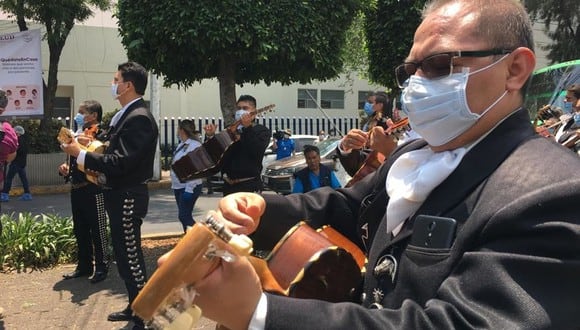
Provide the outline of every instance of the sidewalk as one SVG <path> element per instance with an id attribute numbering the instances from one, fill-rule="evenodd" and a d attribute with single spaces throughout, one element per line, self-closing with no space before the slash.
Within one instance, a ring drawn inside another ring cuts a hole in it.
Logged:
<path id="1" fill-rule="evenodd" d="M 163 173 L 165 173 L 160 181 L 149 183 L 150 200 L 147 215 L 142 226 L 142 234 L 144 237 L 155 236 L 169 236 L 182 233 L 182 228 L 177 216 L 177 207 L 174 198 L 168 171 Z M 61 185 L 36 187 L 31 187 L 32 201 L 18 201 L 19 192 L 13 188 L 9 202 L 2 202 L 2 214 L 17 214 L 23 212 L 29 212 L 34 215 L 39 214 L 57 214 L 61 216 L 71 216 L 70 195 L 70 185 L 64 183 Z M 210 195 L 203 193 L 196 203 L 193 214 L 194 219 L 204 217 L 208 210 L 215 209 L 222 194 L 217 192 Z"/>
<path id="2" fill-rule="evenodd" d="M 112 264 L 106 281 L 95 284 L 91 284 L 86 277 L 63 281 L 62 274 L 73 271 L 76 265 L 61 265 L 51 269 L 21 273 L 0 274 L 0 308 L 4 309 L 3 317 L 0 321 L 0 330 L 9 329 L 27 330 L 50 329 L 131 329 L 132 323 L 107 321 L 107 315 L 125 308 L 127 304 L 126 290 L 117 272 L 116 265 Z M 154 238 L 182 235 L 181 225 L 177 219 L 177 210 L 168 174 L 158 182 L 149 182 L 150 196 L 149 210 L 142 227 L 143 238 Z M 50 213 L 70 216 L 70 207 L 69 186 L 64 184 L 59 186 L 31 187 L 33 201 L 19 201 L 13 196 L 9 202 L 2 203 L 2 213 L 30 212 L 33 214 Z M 194 211 L 194 218 L 204 216 L 207 211 L 215 208 L 221 196 L 221 192 L 210 195 L 204 194 L 199 198 Z M 150 277 L 156 266 L 157 255 L 165 251 L 157 251 L 153 257 L 147 259 L 147 272 Z M 215 323 L 203 318 L 195 329 L 208 330 L 215 328 Z"/>

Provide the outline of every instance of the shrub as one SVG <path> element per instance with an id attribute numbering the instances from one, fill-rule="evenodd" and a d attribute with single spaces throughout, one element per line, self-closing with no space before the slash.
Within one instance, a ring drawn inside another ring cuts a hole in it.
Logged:
<path id="1" fill-rule="evenodd" d="M 40 130 L 40 119 L 18 119 L 16 120 L 11 120 L 10 122 L 12 126 L 20 125 L 25 129 L 26 133 L 29 137 L 29 153 L 36 154 L 62 152 L 62 151 L 56 138 L 61 127 L 66 124 L 61 121 L 55 119 L 50 122 L 50 127 L 46 130 Z"/>
<path id="2" fill-rule="evenodd" d="M 4 214 L 0 216 L 3 225 L 3 229 L 0 239 L 0 271 L 7 271 L 14 270 L 18 271 L 35 270 L 50 267 L 60 263 L 68 263 L 76 261 L 76 243 L 73 231 L 72 217 L 61 217 L 54 215 L 32 215 L 28 213 L 19 213 L 16 219 L 14 214 L 8 215 Z"/>

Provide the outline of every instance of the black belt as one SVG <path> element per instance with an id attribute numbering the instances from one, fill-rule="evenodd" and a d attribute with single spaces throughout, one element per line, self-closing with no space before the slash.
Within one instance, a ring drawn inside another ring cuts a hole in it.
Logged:
<path id="1" fill-rule="evenodd" d="M 71 189 L 76 190 L 74 189 L 79 189 L 87 186 L 91 183 L 87 181 L 87 182 L 76 183 L 76 185 L 74 182 L 71 186 Z"/>
<path id="2" fill-rule="evenodd" d="M 228 175 L 224 175 L 223 177 L 224 181 L 228 183 L 230 185 L 234 185 L 243 182 L 249 181 L 254 179 L 257 177 L 249 177 L 245 178 L 231 179 L 226 176 Z"/>

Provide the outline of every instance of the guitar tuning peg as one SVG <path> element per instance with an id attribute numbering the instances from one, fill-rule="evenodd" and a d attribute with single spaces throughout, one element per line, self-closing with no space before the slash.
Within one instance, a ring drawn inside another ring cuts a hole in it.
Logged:
<path id="1" fill-rule="evenodd" d="M 201 317 L 202 313 L 200 308 L 194 305 L 184 311 L 174 320 L 170 324 L 163 329 L 166 330 L 186 330 L 193 329 L 196 324 Z"/>

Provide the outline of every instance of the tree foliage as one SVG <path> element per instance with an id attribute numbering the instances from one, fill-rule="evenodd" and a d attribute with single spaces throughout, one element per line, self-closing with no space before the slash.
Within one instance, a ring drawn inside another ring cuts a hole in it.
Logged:
<path id="1" fill-rule="evenodd" d="M 547 56 L 552 64 L 580 58 L 580 5 L 578 0 L 525 0 L 524 3 L 533 21 L 543 21 L 546 34 L 552 39 L 552 43 L 542 48 L 549 51 Z"/>
<path id="2" fill-rule="evenodd" d="M 369 60 L 369 76 L 371 81 L 385 86 L 393 91 L 398 89 L 394 76 L 394 68 L 403 62 L 410 50 L 412 45 L 414 33 L 421 21 L 421 11 L 425 4 L 426 0 L 378 0 L 367 10 L 366 31 L 368 40 Z"/>
<path id="3" fill-rule="evenodd" d="M 44 37 L 48 43 L 49 51 L 49 59 L 48 80 L 45 84 L 44 97 L 44 120 L 41 126 L 46 127 L 49 121 L 53 116 L 54 103 L 58 84 L 58 67 L 61 55 L 68 36 L 75 23 L 84 21 L 93 15 L 92 6 L 105 10 L 110 7 L 110 0 L 0 0 L 0 9 L 12 15 L 16 20 L 20 31 L 28 30 L 26 20 L 31 20 L 39 23 L 43 25 L 45 29 Z"/>
<path id="4" fill-rule="evenodd" d="M 325 80 L 336 77 L 341 73 L 343 66 L 341 51 L 345 42 L 345 33 L 360 7 L 360 0 L 318 0 L 314 1 L 284 0 L 275 1 L 263 0 L 199 0 L 195 1 L 177 0 L 160 1 L 156 0 L 119 0 L 118 7 L 119 30 L 130 59 L 137 61 L 154 72 L 164 76 L 166 85 L 176 84 L 182 88 L 207 78 L 218 78 L 224 118 L 232 119 L 235 99 L 235 84 L 263 82 L 267 84 L 274 82 L 288 84 L 296 82 L 307 83 L 313 80 Z"/>

